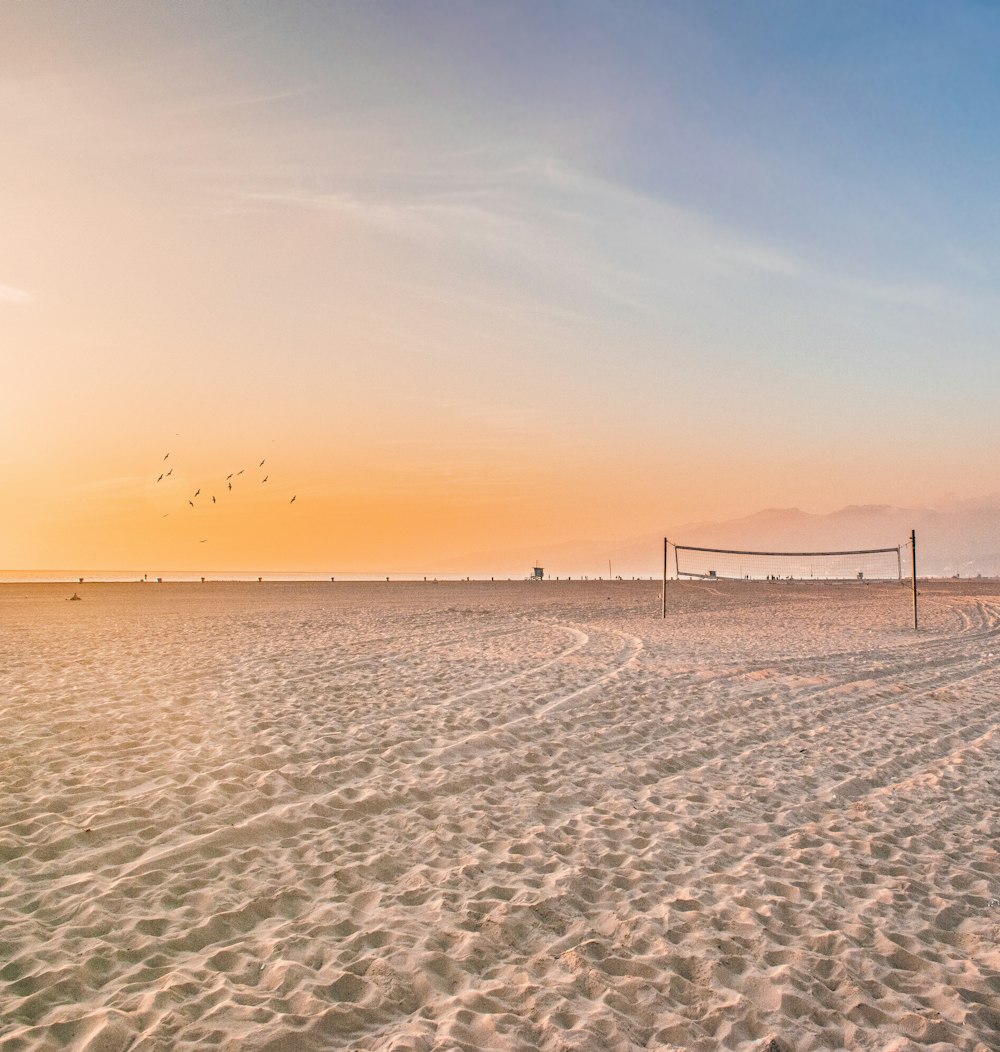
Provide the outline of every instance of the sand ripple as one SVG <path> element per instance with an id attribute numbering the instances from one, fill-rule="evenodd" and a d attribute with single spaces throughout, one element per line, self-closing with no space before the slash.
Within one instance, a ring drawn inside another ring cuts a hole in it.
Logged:
<path id="1" fill-rule="evenodd" d="M 5 739 L 0 771 L 0 1049 L 205 1049 L 532 1050 L 763 1049 L 773 1037 L 783 1049 L 997 1049 L 1000 1032 L 1000 592 L 988 583 L 926 585 L 920 634 L 907 629 L 907 597 L 898 587 L 688 585 L 671 588 L 669 620 L 660 622 L 655 583 L 82 586 L 83 603 L 67 603 L 64 586 L 0 586 L 0 710 Z"/>

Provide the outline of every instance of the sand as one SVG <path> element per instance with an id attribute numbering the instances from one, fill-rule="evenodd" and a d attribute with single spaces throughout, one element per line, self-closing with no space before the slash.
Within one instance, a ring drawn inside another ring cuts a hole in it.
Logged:
<path id="1" fill-rule="evenodd" d="M 908 592 L 898 586 L 737 583 L 671 585 L 668 620 L 661 622 L 657 583 L 3 585 L 0 590 L 0 1049 L 546 1050 L 719 1049 L 1000 1049 L 1000 583 L 945 582 L 922 585 L 921 632 L 911 630 Z"/>

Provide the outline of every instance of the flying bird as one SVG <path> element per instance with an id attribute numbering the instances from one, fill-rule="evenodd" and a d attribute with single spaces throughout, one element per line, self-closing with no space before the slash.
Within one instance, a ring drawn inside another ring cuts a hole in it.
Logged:
<path id="1" fill-rule="evenodd" d="M 262 482 L 264 482 L 268 481 L 268 477 L 270 476 L 265 476 Z"/>
<path id="2" fill-rule="evenodd" d="M 188 502 L 191 507 L 194 507 L 194 505 L 193 501 L 189 500 Z"/>
<path id="3" fill-rule="evenodd" d="M 233 477 L 233 473 L 230 473 L 227 477 L 227 481 L 231 479 Z"/>
<path id="4" fill-rule="evenodd" d="M 166 477 L 169 477 L 172 473 L 172 468 L 166 473 Z"/>
<path id="5" fill-rule="evenodd" d="M 161 481 L 163 479 L 164 475 L 161 473 L 157 480 L 157 482 Z"/>
<path id="6" fill-rule="evenodd" d="M 163 459 L 164 461 L 169 457 L 170 453 L 168 452 L 164 457 Z"/>
<path id="7" fill-rule="evenodd" d="M 216 498 L 213 494 L 212 499 L 212 503 L 215 504 L 216 502 Z"/>
<path id="8" fill-rule="evenodd" d="M 199 542 L 200 543 L 207 543 L 207 539 L 204 539 Z"/>
<path id="9" fill-rule="evenodd" d="M 290 501 L 290 503 L 292 503 L 296 500 L 296 496 L 293 496 Z"/>
<path id="10" fill-rule="evenodd" d="M 232 488 L 232 485 L 231 482 L 227 483 L 228 487 L 228 488 L 231 492 Z"/>
<path id="11" fill-rule="evenodd" d="M 236 474 L 238 475 L 236 476 L 241 475 L 244 473 L 244 469 L 240 469 Z"/>
<path id="12" fill-rule="evenodd" d="M 259 467 L 264 465 L 266 458 L 260 462 Z"/>
<path id="13" fill-rule="evenodd" d="M 200 492 L 200 487 L 193 496 L 196 498 L 199 496 Z"/>

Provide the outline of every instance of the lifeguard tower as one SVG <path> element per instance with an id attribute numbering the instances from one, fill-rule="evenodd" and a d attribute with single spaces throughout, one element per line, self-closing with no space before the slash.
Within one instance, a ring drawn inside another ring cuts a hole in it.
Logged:
<path id="1" fill-rule="evenodd" d="M 544 568 L 539 566 L 533 567 L 531 580 L 543 581 L 544 576 Z"/>

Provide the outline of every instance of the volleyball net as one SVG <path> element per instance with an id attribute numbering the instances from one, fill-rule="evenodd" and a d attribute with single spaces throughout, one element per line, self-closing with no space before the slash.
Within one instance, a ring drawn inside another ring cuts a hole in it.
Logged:
<path id="1" fill-rule="evenodd" d="M 787 552 L 724 549 L 672 544 L 675 574 L 678 578 L 745 580 L 893 581 L 901 581 L 903 576 L 902 544 L 891 547 L 840 551 Z"/>

